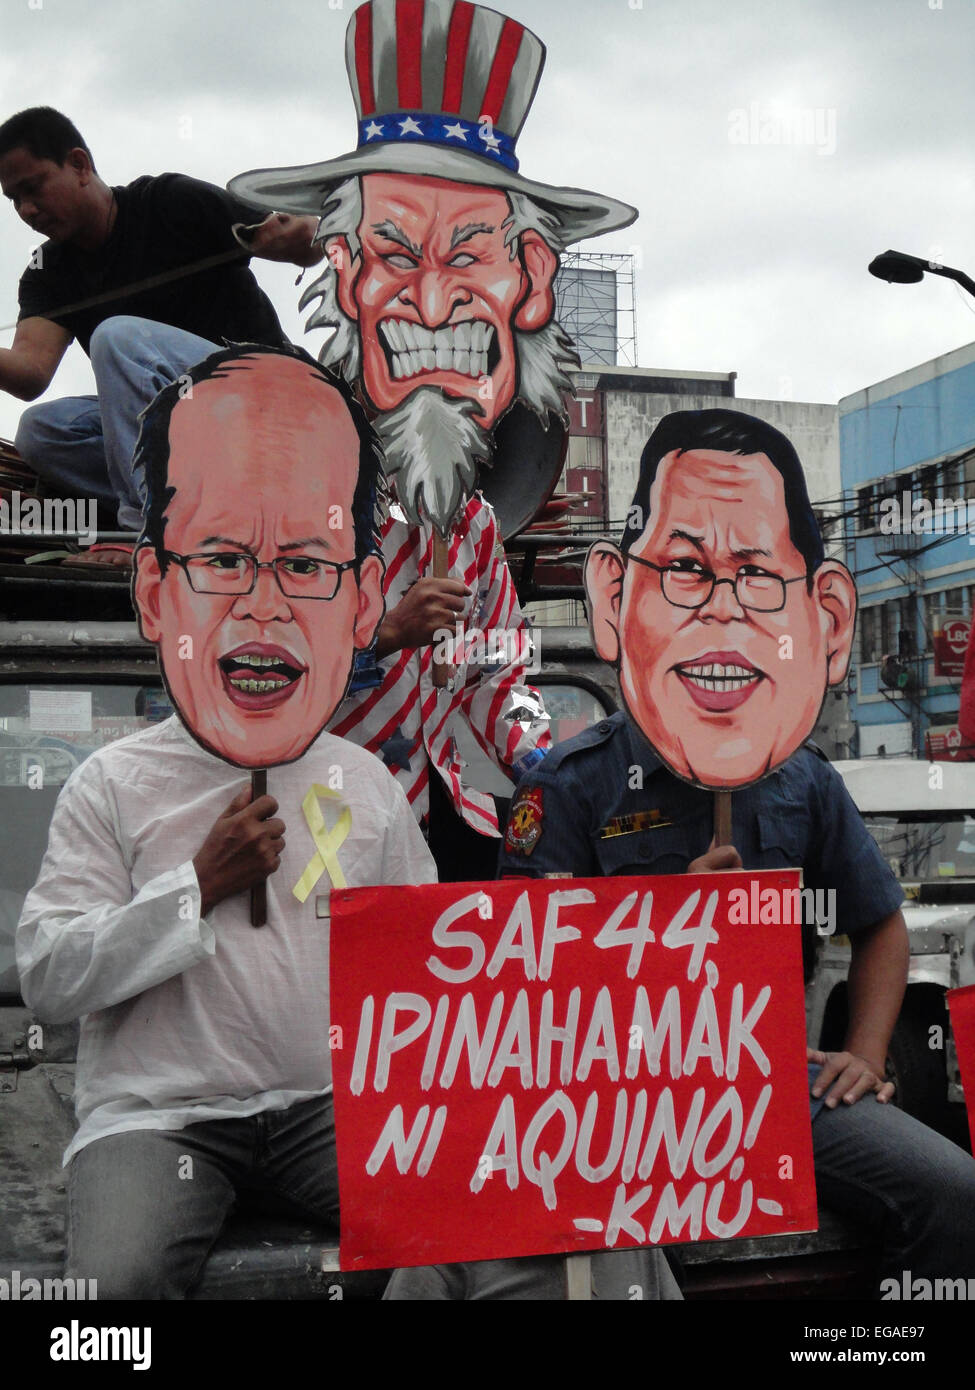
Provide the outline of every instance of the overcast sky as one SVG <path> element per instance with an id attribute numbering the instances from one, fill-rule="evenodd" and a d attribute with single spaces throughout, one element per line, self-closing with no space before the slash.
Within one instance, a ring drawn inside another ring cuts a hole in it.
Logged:
<path id="1" fill-rule="evenodd" d="M 871 256 L 891 246 L 975 273 L 975 62 L 975 0 L 641 0 L 498 0 L 547 44 L 547 64 L 518 148 L 523 174 L 545 182 L 586 187 L 622 198 L 641 209 L 636 225 L 587 246 L 637 254 L 638 359 L 641 366 L 738 373 L 738 396 L 828 402 L 975 339 L 975 301 L 949 282 L 929 276 L 915 286 L 886 286 L 865 271 Z M 142 174 L 178 170 L 221 184 L 244 169 L 319 161 L 355 148 L 355 118 L 344 70 L 344 33 L 355 0 L 0 0 L 0 119 L 28 105 L 55 104 L 79 124 L 107 181 L 120 185 Z M 17 319 L 17 283 L 35 237 L 6 204 L 0 210 L 0 326 Z M 294 268 L 253 263 L 289 334 L 302 341 Z M 49 394 L 79 394 L 93 389 L 87 360 L 73 345 Z M 22 404 L 0 392 L 0 435 L 12 436 Z M 808 140 L 785 142 L 803 112 Z M 322 334 L 304 340 L 316 351 Z"/>

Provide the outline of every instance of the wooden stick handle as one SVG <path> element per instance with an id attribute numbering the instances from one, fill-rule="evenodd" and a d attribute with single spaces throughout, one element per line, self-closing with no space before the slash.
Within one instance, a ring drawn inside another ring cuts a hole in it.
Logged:
<path id="1" fill-rule="evenodd" d="M 252 886 L 251 891 L 250 919 L 252 927 L 260 927 L 266 924 L 267 918 L 267 905 L 266 880 Z M 267 769 L 262 769 L 252 770 L 251 788 L 253 801 L 267 794 Z"/>
<path id="2" fill-rule="evenodd" d="M 568 1301 L 592 1301 L 592 1273 L 590 1251 L 566 1254 L 566 1296 Z"/>
<path id="3" fill-rule="evenodd" d="M 449 577 L 449 548 L 448 541 L 440 535 L 439 531 L 435 528 L 433 533 L 432 572 L 434 578 L 445 579 Z M 445 689 L 452 674 L 453 668 L 450 662 L 439 658 L 435 647 L 434 651 L 432 676 L 434 688 Z"/>
<path id="4" fill-rule="evenodd" d="M 716 847 L 732 844 L 732 792 L 727 790 L 717 790 L 714 794 L 714 843 Z"/>

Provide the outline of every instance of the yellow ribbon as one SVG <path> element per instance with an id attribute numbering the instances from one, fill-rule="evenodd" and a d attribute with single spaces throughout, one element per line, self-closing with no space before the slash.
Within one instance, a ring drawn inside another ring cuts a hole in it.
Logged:
<path id="1" fill-rule="evenodd" d="M 332 830 L 328 832 L 317 798 L 324 797 L 341 800 L 339 792 L 314 783 L 305 796 L 302 805 L 303 814 L 316 847 L 316 851 L 292 891 L 294 895 L 303 904 L 323 873 L 327 871 L 334 887 L 341 889 L 347 886 L 345 877 L 337 858 L 337 852 L 346 838 L 351 827 L 351 813 L 348 807 L 343 808 Z"/>

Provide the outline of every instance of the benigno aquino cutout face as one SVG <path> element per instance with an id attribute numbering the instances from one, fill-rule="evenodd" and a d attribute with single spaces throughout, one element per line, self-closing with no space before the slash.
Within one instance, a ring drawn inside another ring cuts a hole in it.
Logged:
<path id="1" fill-rule="evenodd" d="M 240 347 L 215 354 L 157 397 L 144 415 L 136 461 L 145 468 L 147 487 L 146 523 L 136 562 L 134 593 L 141 631 L 158 649 L 166 686 L 183 723 L 204 747 L 240 767 L 265 767 L 296 760 L 320 733 L 345 694 L 357 648 L 367 647 L 383 615 L 382 562 L 375 552 L 375 499 L 381 463 L 374 436 L 350 389 L 303 355 Z"/>
<path id="2" fill-rule="evenodd" d="M 705 788 L 726 789 L 754 783 L 786 760 L 812 732 L 828 688 L 846 678 L 857 610 L 853 577 L 841 563 L 824 559 L 822 540 L 811 509 L 801 466 L 790 442 L 769 424 L 735 411 L 676 412 L 662 420 L 643 451 L 639 484 L 621 548 L 597 543 L 588 557 L 586 576 L 594 641 L 598 654 L 617 668 L 625 707 L 664 762 L 680 777 Z"/>

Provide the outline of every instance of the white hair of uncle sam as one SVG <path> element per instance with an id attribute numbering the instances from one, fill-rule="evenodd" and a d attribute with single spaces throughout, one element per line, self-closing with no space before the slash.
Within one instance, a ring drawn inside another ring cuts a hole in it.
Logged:
<path id="1" fill-rule="evenodd" d="M 470 418 L 478 412 L 475 401 L 447 397 L 437 388 L 418 387 L 397 409 L 378 415 L 374 423 L 385 447 L 388 476 L 395 479 L 399 502 L 412 522 L 419 519 L 418 504 L 422 498 L 422 510 L 444 534 L 476 482 L 479 463 L 490 463 L 493 449 L 489 433 Z M 546 425 L 550 412 L 561 418 L 564 414 L 563 394 L 573 389 L 564 369 L 580 362 L 570 339 L 553 319 L 536 332 L 513 331 L 517 363 L 517 398 L 534 410 Z M 340 372 L 350 383 L 358 380 L 361 370 L 361 346 L 358 325 L 339 307 L 337 270 L 327 258 L 323 272 L 301 296 L 299 310 L 319 299 L 305 330 L 332 327 L 336 330 L 319 354 L 322 364 Z M 353 261 L 362 254 L 358 231 L 362 218 L 360 179 L 351 177 L 330 191 L 315 238 L 319 242 L 343 236 Z M 527 230 L 535 230 L 557 254 L 566 246 L 559 217 L 520 192 L 504 190 L 512 213 L 503 225 L 512 260 L 517 255 L 519 239 Z"/>

